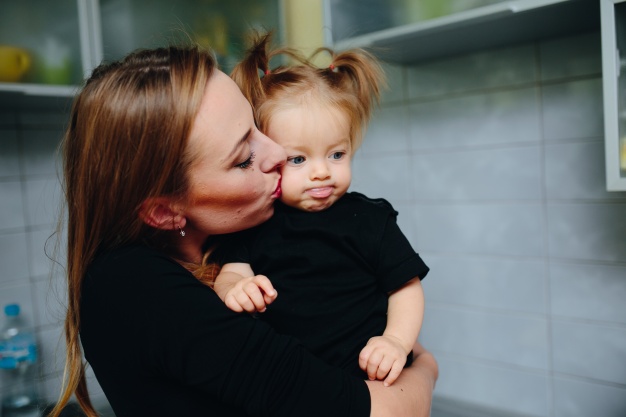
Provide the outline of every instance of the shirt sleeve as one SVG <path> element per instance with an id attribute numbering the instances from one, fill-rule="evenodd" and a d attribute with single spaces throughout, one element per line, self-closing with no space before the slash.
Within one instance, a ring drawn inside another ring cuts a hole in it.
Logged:
<path id="1" fill-rule="evenodd" d="M 370 412 L 370 396 L 365 382 L 327 365 L 313 356 L 292 338 L 278 334 L 265 323 L 246 314 L 235 313 L 226 308 L 213 291 L 189 277 L 183 277 L 185 271 L 174 279 L 167 279 L 167 291 L 160 291 L 162 299 L 154 298 L 155 305 L 168 305 L 167 309 L 156 309 L 152 322 L 160 324 L 153 329 L 151 345 L 155 361 L 162 363 L 167 373 L 192 389 L 201 390 L 221 402 L 241 407 L 251 416 L 291 417 L 296 416 L 309 417 L 367 417 Z M 164 338 L 163 334 L 173 333 L 179 336 L 175 338 Z"/>
<path id="2" fill-rule="evenodd" d="M 383 219 L 384 225 L 380 242 L 377 269 L 377 273 L 381 278 L 379 284 L 384 292 L 390 292 L 400 287 L 407 282 L 417 276 L 421 280 L 428 274 L 429 268 L 415 251 L 406 237 L 400 229 L 397 223 L 397 212 L 389 206 L 390 210 Z"/>

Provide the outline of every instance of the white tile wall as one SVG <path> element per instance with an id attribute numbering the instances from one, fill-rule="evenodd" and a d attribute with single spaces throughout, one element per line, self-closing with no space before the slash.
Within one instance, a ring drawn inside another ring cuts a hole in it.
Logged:
<path id="1" fill-rule="evenodd" d="M 8 180 L 7 182 L 0 182 L 0 194 L 3 197 L 0 201 L 0 212 L 4 214 L 0 218 L 0 229 L 22 229 L 25 225 L 25 209 L 23 205 L 22 194 L 22 186 L 21 182 Z"/>
<path id="2" fill-rule="evenodd" d="M 412 175 L 416 180 L 412 182 L 414 194 L 418 200 L 539 200 L 542 194 L 541 168 L 543 155 L 538 147 L 522 147 L 461 150 L 452 150 L 445 152 L 420 154 L 415 156 L 412 166 Z"/>
<path id="3" fill-rule="evenodd" d="M 488 360 L 538 370 L 547 370 L 548 358 L 547 321 L 542 317 L 524 314 L 512 314 L 505 311 L 465 308 L 447 305 L 440 306 L 432 302 L 426 313 L 430 319 L 424 323 L 422 336 L 428 347 L 433 349 L 451 354 L 461 355 L 476 359 Z"/>
<path id="4" fill-rule="evenodd" d="M 441 373 L 434 395 L 536 417 L 626 416 L 626 193 L 605 191 L 600 46 L 600 33 L 589 33 L 423 63 L 403 68 L 391 66 L 392 87 L 399 91 L 387 93 L 381 111 L 377 112 L 361 152 L 356 155 L 353 188 L 374 197 L 387 197 L 400 212 L 401 225 L 432 270 L 425 280 L 426 316 L 420 340 L 438 356 Z"/>
<path id="5" fill-rule="evenodd" d="M 20 283 L 27 282 L 29 277 L 28 258 L 28 253 L 26 239 L 26 234 L 22 232 L 7 232 L 0 235 L 0 254 L 2 261 L 2 266 L 0 269 L 0 286 L 4 283 L 8 284 L 17 281 Z"/>
<path id="6" fill-rule="evenodd" d="M 451 94 L 492 89 L 504 86 L 518 86 L 534 82 L 536 78 L 536 53 L 534 45 L 525 45 L 511 48 L 477 53 L 472 55 L 446 59 L 408 68 L 408 89 L 410 98 L 437 97 L 447 94 Z"/>
<path id="7" fill-rule="evenodd" d="M 36 332 L 40 359 L 40 393 L 44 401 L 55 401 L 59 393 L 61 372 L 63 364 L 63 346 L 57 347 L 62 333 L 63 303 L 65 295 L 64 282 L 60 280 L 59 270 L 52 274 L 51 247 L 55 241 L 49 239 L 55 229 L 58 216 L 61 195 L 57 172 L 56 149 L 59 143 L 67 117 L 67 103 L 63 100 L 50 99 L 47 105 L 40 108 L 36 106 L 28 111 L 20 111 L 15 103 L 10 103 L 11 107 L 0 107 L 0 219 L 0 308 L 9 303 L 20 303 L 24 317 Z M 4 384 L 0 377 L 0 388 Z M 62 258 L 62 250 L 58 256 Z"/>
<path id="8" fill-rule="evenodd" d="M 472 307 L 484 309 L 488 311 L 531 313 L 542 315 L 546 313 L 546 296 L 545 287 L 547 280 L 545 264 L 542 260 L 476 256 L 464 256 L 445 254 L 437 254 L 429 252 L 427 256 L 428 264 L 431 269 L 425 282 L 425 291 L 429 306 L 435 304 L 440 308 L 447 308 L 447 305 L 455 305 L 459 307 Z"/>
<path id="9" fill-rule="evenodd" d="M 615 262 L 624 262 L 626 258 L 626 202 L 620 204 L 599 202 L 589 203 L 552 203 L 548 205 L 550 255 L 554 257 Z"/>
<path id="10" fill-rule="evenodd" d="M 603 121 L 602 82 L 600 76 L 590 79 L 566 81 L 552 85 L 545 85 L 542 89 L 543 123 L 544 139 L 549 140 L 584 138 L 601 138 L 604 131 Z"/>
<path id="11" fill-rule="evenodd" d="M 614 417 L 624 417 L 624 388 L 618 385 L 580 379 L 574 377 L 556 376 L 553 381 L 554 387 L 554 417 L 586 417 L 591 416 Z"/>
<path id="12" fill-rule="evenodd" d="M 500 203 L 453 203 L 423 204 L 413 213 L 416 225 L 416 234 L 422 237 L 421 250 L 441 253 L 482 254 L 509 256 L 540 256 L 544 253 L 545 247 L 543 236 L 542 207 L 535 203 L 508 204 Z"/>
<path id="13" fill-rule="evenodd" d="M 435 101 L 419 101 L 409 104 L 409 129 L 411 149 L 417 152 L 443 148 L 460 150 L 476 146 L 488 146 L 537 142 L 541 139 L 540 120 L 540 111 L 536 88 L 524 88 L 518 90 L 487 92 L 461 96 L 443 96 Z"/>
<path id="14" fill-rule="evenodd" d="M 600 321 L 626 326 L 626 309 L 623 304 L 626 299 L 626 265 L 588 263 L 560 263 L 555 261 L 550 263 L 550 275 L 551 311 L 554 316 L 560 316 L 564 318 Z"/>
<path id="15" fill-rule="evenodd" d="M 545 186 L 547 197 L 554 200 L 571 199 L 579 200 L 588 199 L 596 200 L 601 199 L 623 199 L 623 193 L 610 192 L 606 191 L 604 144 L 603 138 L 594 138 L 590 141 L 571 141 L 546 144 L 544 148 L 545 156 Z M 563 181 L 564 176 L 570 179 L 567 181 Z"/>
<path id="16" fill-rule="evenodd" d="M 19 165 L 17 133 L 14 129 L 7 129 L 0 125 L 0 177 L 4 177 L 19 176 Z"/>
<path id="17" fill-rule="evenodd" d="M 476 360 L 471 360 L 442 352 L 436 352 L 440 370 L 435 393 L 438 397 L 451 398 L 472 403 L 478 402 L 482 405 L 496 409 L 514 410 L 521 415 L 536 416 L 547 416 L 550 408 L 549 391 L 550 381 L 546 372 L 507 367 L 486 361 Z"/>
<path id="18" fill-rule="evenodd" d="M 555 320 L 552 325 L 553 363 L 555 371 L 564 374 L 580 376 L 602 381 L 626 385 L 626 330 L 621 326 L 610 325 L 601 323 L 591 323 Z"/>
<path id="19" fill-rule="evenodd" d="M 598 33 L 584 34 L 563 38 L 549 40 L 539 43 L 541 76 L 541 80 L 556 80 L 568 77 L 578 77 L 588 75 L 597 75 L 601 73 L 601 39 L 599 31 Z"/>

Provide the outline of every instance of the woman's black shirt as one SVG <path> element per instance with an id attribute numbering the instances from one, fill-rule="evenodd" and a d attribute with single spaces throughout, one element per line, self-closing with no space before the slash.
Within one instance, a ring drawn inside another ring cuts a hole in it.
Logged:
<path id="1" fill-rule="evenodd" d="M 329 366 L 313 356 L 292 338 L 278 334 L 267 324 L 248 315 L 230 311 L 212 290 L 199 282 L 184 268 L 168 257 L 148 247 L 139 245 L 124 247 L 98 256 L 90 266 L 82 289 L 80 334 L 85 355 L 117 417 L 132 416 L 197 416 L 340 417 L 367 417 L 370 412 L 370 396 L 365 382 Z"/>

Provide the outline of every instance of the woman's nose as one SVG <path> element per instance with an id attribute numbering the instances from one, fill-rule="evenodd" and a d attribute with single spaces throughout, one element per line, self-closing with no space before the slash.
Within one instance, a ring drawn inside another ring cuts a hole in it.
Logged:
<path id="1" fill-rule="evenodd" d="M 263 156 L 260 161 L 260 168 L 262 172 L 271 172 L 276 170 L 286 163 L 287 154 L 284 148 L 266 136 L 261 134 L 262 148 Z"/>

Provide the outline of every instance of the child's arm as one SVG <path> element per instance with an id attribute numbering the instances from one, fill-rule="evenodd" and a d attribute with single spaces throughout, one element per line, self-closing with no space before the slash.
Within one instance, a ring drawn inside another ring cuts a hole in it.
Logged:
<path id="1" fill-rule="evenodd" d="M 243 263 L 230 263 L 223 266 L 214 283 L 214 289 L 217 294 L 230 309 L 236 312 L 264 312 L 267 306 L 275 300 L 277 294 L 270 281 L 265 275 L 255 275 L 249 264 Z"/>
<path id="2" fill-rule="evenodd" d="M 416 342 L 422 325 L 424 310 L 424 297 L 420 279 L 417 277 L 389 295 L 387 321 L 387 325 L 383 335 L 371 338 L 361 352 L 359 356 L 359 366 L 367 373 L 370 380 L 379 379 L 384 379 L 384 385 L 388 386 L 392 384 L 400 374 L 406 362 L 406 358 Z"/>

